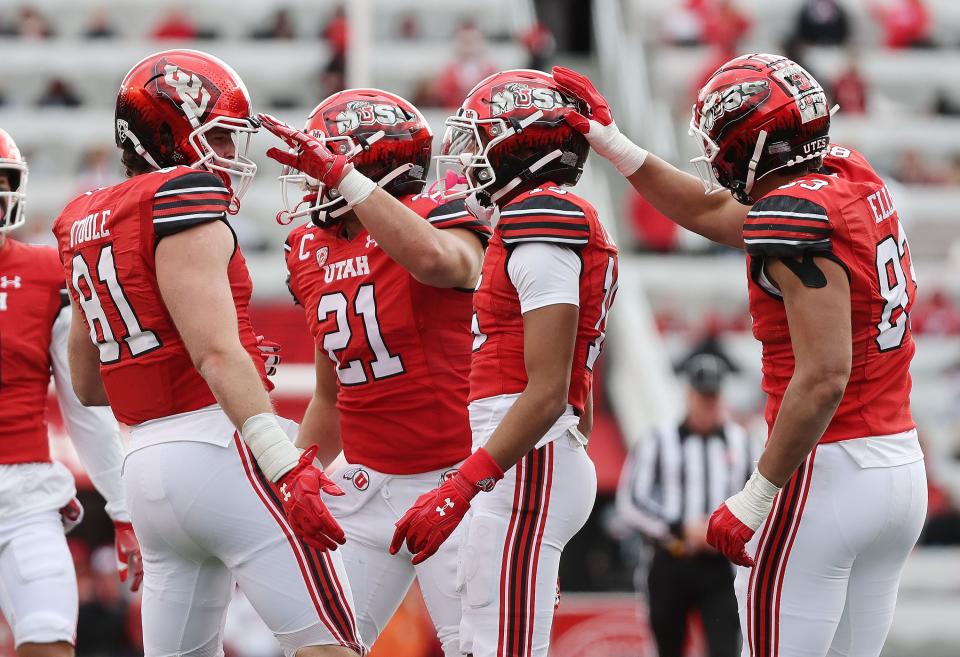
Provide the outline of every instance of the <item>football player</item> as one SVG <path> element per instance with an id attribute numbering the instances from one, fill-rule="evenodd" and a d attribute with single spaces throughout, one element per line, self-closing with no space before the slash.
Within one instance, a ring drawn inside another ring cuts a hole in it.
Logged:
<path id="1" fill-rule="evenodd" d="M 125 505 L 120 475 L 122 450 L 117 422 L 107 408 L 85 408 L 76 397 L 71 387 L 67 353 L 70 312 L 62 271 L 55 248 L 30 245 L 11 238 L 8 234 L 24 224 L 28 167 L 11 137 L 0 129 L 0 394 L 0 543 L 0 608 L 13 631 L 18 654 L 24 657 L 68 657 L 73 655 L 78 608 L 78 593 L 73 561 L 64 536 L 82 520 L 83 508 L 75 497 L 75 483 L 67 468 L 51 459 L 46 419 L 47 392 L 52 370 L 57 398 L 65 424 L 87 474 L 106 501 L 106 511 L 114 523 L 119 576 L 135 592 L 143 579 L 140 552 Z"/>
<path id="2" fill-rule="evenodd" d="M 339 555 L 331 551 L 344 541 L 342 531 L 325 507 L 320 494 L 343 494 L 313 465 L 314 449 L 301 454 L 288 437 L 293 423 L 275 417 L 268 397 L 264 367 L 248 313 L 252 282 L 226 215 L 234 213 L 257 168 L 246 156 L 249 139 L 258 128 L 244 83 L 226 63 L 199 51 L 169 50 L 145 57 L 124 78 L 117 98 L 115 131 L 129 179 L 115 186 L 86 193 L 68 204 L 54 224 L 73 304 L 84 321 L 72 323 L 70 343 L 74 387 L 84 404 L 110 403 L 118 419 L 131 426 L 132 439 L 123 474 L 131 516 L 141 542 L 144 559 L 143 632 L 146 656 L 221 654 L 224 616 L 235 581 L 274 633 L 287 656 L 352 655 L 361 652 L 350 591 Z"/>
<path id="3" fill-rule="evenodd" d="M 347 492 L 327 505 L 347 535 L 342 554 L 354 596 L 361 636 L 371 646 L 403 599 L 415 576 L 447 657 L 459 656 L 460 603 L 456 587 L 458 541 L 450 541 L 435 558 L 422 563 L 407 551 L 392 555 L 389 550 L 393 525 L 418 497 L 436 486 L 471 453 L 470 427 L 467 412 L 471 341 L 472 291 L 480 270 L 489 228 L 466 212 L 462 200 L 443 205 L 423 191 L 431 154 L 432 132 L 420 112 L 405 99 L 377 89 L 352 89 L 332 95 L 312 110 L 303 132 L 346 161 L 416 218 L 417 226 L 441 245 L 438 258 L 414 257 L 401 241 L 413 236 L 393 234 L 370 217 L 379 211 L 368 201 L 352 208 L 338 191 L 294 169 L 282 176 L 292 215 L 309 215 L 310 221 L 292 231 L 285 248 L 290 290 L 303 308 L 316 345 L 316 389 L 298 434 L 299 446 L 319 445 L 321 460 L 329 464 L 343 448 L 348 464 L 332 476 Z M 294 155 L 272 151 L 281 161 L 297 166 Z M 295 208 L 305 190 L 310 200 Z M 273 129 L 281 127 L 265 117 L 264 125 Z"/>
<path id="4" fill-rule="evenodd" d="M 554 69 L 557 82 L 588 105 L 586 114 L 569 114 L 568 121 L 659 210 L 685 227 L 724 244 L 745 249 L 754 335 L 763 345 L 763 388 L 767 395 L 768 443 L 747 486 L 719 507 L 709 522 L 708 541 L 741 567 L 737 579 L 745 655 L 875 657 L 879 655 L 892 620 L 901 570 L 922 528 L 926 506 L 925 470 L 909 402 L 909 367 L 914 351 L 909 316 L 917 285 L 907 240 L 888 187 L 859 152 L 829 142 L 830 114 L 823 88 L 801 66 L 782 56 L 751 53 L 720 66 L 699 92 L 689 129 L 703 151 L 694 161 L 703 181 L 678 170 L 633 143 L 618 131 L 606 101 L 586 78 L 568 69 Z"/>
<path id="5" fill-rule="evenodd" d="M 487 78 L 471 93 L 458 116 L 449 119 L 443 149 L 454 166 L 442 181 L 469 205 L 474 215 L 501 214 L 484 261 L 480 286 L 474 296 L 473 339 L 469 409 L 475 452 L 435 489 L 421 495 L 399 522 L 389 550 L 398 554 L 405 544 L 415 563 L 425 562 L 454 533 L 477 493 L 484 491 L 466 528 L 457 580 L 463 612 L 460 651 L 476 655 L 545 655 L 548 647 L 561 549 L 588 517 L 595 494 L 595 471 L 582 446 L 589 431 L 591 370 L 602 346 L 607 311 L 616 291 L 617 255 L 590 205 L 565 189 L 578 180 L 589 145 L 562 120 L 571 105 L 546 73 L 513 70 Z M 285 139 L 295 152 L 272 151 L 272 156 L 336 189 L 383 248 L 392 239 L 394 260 L 408 259 L 431 271 L 464 272 L 469 259 L 435 228 L 417 217 L 349 163 L 344 153 L 332 153 L 322 142 L 261 116 L 264 125 Z M 435 223 L 461 214 L 459 204 L 454 211 L 432 216 Z"/>

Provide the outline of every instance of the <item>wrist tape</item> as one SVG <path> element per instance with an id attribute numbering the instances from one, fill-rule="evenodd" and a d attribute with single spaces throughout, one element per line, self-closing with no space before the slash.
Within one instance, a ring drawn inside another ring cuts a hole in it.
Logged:
<path id="1" fill-rule="evenodd" d="M 731 513 L 751 529 L 755 531 L 762 524 L 769 514 L 775 497 L 780 489 L 765 478 L 755 469 L 749 480 L 741 491 L 727 500 L 726 504 Z"/>
<path id="2" fill-rule="evenodd" d="M 296 466 L 300 458 L 300 450 L 296 448 L 287 435 L 280 426 L 275 415 L 271 413 L 263 413 L 250 417 L 245 421 L 241 430 L 241 435 L 244 441 L 250 449 L 261 470 L 270 481 L 275 483 L 285 474 Z"/>
<path id="3" fill-rule="evenodd" d="M 354 206 L 366 200 L 373 192 L 377 188 L 377 184 L 361 173 L 356 168 L 352 168 L 341 180 L 337 188 L 341 196 L 350 206 Z"/>

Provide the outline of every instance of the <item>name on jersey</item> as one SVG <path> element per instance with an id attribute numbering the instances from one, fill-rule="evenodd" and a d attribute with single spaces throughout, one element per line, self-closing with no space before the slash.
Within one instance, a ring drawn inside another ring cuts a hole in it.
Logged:
<path id="1" fill-rule="evenodd" d="M 324 281 L 327 283 L 355 277 L 368 275 L 370 272 L 367 255 L 361 255 L 321 266 L 324 272 Z"/>
<path id="2" fill-rule="evenodd" d="M 104 210 L 95 212 L 75 221 L 71 226 L 70 235 L 70 244 L 71 248 L 83 243 L 95 241 L 110 236 L 110 231 L 105 225 L 108 218 L 112 211 L 110 210 Z"/>
<path id="3" fill-rule="evenodd" d="M 896 209 L 888 189 L 885 185 L 877 192 L 868 196 L 866 200 L 873 214 L 876 223 L 880 223 L 888 219 L 896 213 Z"/>

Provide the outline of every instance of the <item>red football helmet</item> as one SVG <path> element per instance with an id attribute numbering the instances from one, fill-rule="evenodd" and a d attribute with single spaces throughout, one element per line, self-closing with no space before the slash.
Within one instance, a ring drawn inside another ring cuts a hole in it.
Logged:
<path id="1" fill-rule="evenodd" d="M 445 121 L 446 129 L 438 161 L 438 178 L 444 186 L 444 197 L 454 198 L 482 192 L 494 203 L 509 194 L 515 194 L 547 181 L 572 185 L 579 180 L 589 149 L 586 139 L 565 122 L 564 117 L 571 109 L 583 109 L 560 89 L 550 74 L 533 70 L 511 70 L 492 75 L 480 82 L 468 95 L 458 112 Z"/>
<path id="2" fill-rule="evenodd" d="M 6 175 L 9 183 L 10 191 L 0 191 L 0 232 L 7 232 L 22 226 L 25 221 L 26 186 L 28 174 L 28 167 L 17 146 L 8 133 L 0 128 L 0 172 Z"/>
<path id="3" fill-rule="evenodd" d="M 116 103 L 115 124 L 117 145 L 122 148 L 129 141 L 138 154 L 151 166 L 157 169 L 181 165 L 206 169 L 219 174 L 232 189 L 234 199 L 237 203 L 248 188 L 256 172 L 256 164 L 246 157 L 251 136 L 260 126 L 252 117 L 250 97 L 242 80 L 226 63 L 211 55 L 199 51 L 180 49 L 159 52 L 144 58 L 129 71 L 121 84 Z M 230 131 L 234 146 L 233 157 L 220 156 L 208 142 L 208 133 L 216 128 Z"/>
<path id="4" fill-rule="evenodd" d="M 346 155 L 357 169 L 395 197 L 420 193 L 424 187 L 431 154 L 433 136 L 429 126 L 418 109 L 402 97 L 377 89 L 350 89 L 333 94 L 316 106 L 309 116 L 304 131 L 323 142 L 333 152 Z M 335 188 L 326 189 L 319 181 L 285 166 L 280 177 L 285 210 L 277 216 L 283 222 L 312 213 L 314 223 L 322 224 L 345 214 L 350 208 Z M 304 192 L 309 194 L 308 199 L 316 199 L 311 201 L 304 200 Z"/>
<path id="5" fill-rule="evenodd" d="M 691 160 L 709 193 L 725 187 L 741 203 L 752 204 L 751 189 L 756 181 L 777 170 L 821 157 L 827 152 L 830 115 L 824 90 L 804 68 L 786 57 L 767 54 L 750 54 L 735 58 L 720 67 L 700 90 L 691 118 L 689 133 L 697 139 L 704 155 Z"/>

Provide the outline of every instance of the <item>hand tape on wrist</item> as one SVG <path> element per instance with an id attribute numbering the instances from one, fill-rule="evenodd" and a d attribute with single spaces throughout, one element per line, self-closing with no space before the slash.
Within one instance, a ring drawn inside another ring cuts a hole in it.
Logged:
<path id="1" fill-rule="evenodd" d="M 761 475 L 758 470 L 754 470 L 749 480 L 741 491 L 727 500 L 726 504 L 731 513 L 751 529 L 755 531 L 762 524 L 769 514 L 775 497 L 780 489 Z"/>
<path id="2" fill-rule="evenodd" d="M 271 482 L 275 482 L 297 465 L 300 457 L 300 451 L 295 447 L 281 427 L 275 415 L 271 413 L 263 413 L 248 418 L 244 423 L 240 433 L 244 441 L 250 449 L 261 470 Z"/>
<path id="3" fill-rule="evenodd" d="M 608 143 L 606 157 L 623 176 L 628 177 L 637 171 L 644 163 L 648 155 L 648 151 L 637 145 L 622 133 L 617 132 L 616 136 Z"/>
<path id="4" fill-rule="evenodd" d="M 375 183 L 355 168 L 353 168 L 342 178 L 338 186 L 338 190 L 341 196 L 350 206 L 354 206 L 366 200 L 373 192 L 378 187 Z"/>

